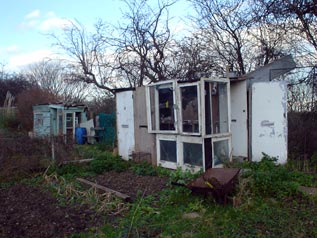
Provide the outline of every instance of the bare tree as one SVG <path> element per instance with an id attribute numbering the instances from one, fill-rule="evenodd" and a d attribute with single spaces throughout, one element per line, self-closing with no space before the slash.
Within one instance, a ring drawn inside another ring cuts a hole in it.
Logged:
<path id="1" fill-rule="evenodd" d="M 244 58 L 244 53 L 245 47 L 248 43 L 247 32 L 253 21 L 253 19 L 246 1 L 240 0 L 212 0 L 208 1 L 202 0 L 190 0 L 195 8 L 198 17 L 195 18 L 199 28 L 200 34 L 204 35 L 205 39 L 210 47 L 211 54 L 220 59 L 223 66 L 228 65 L 233 65 L 238 72 L 242 74 L 246 73 Z"/>
<path id="2" fill-rule="evenodd" d="M 117 70 L 123 76 L 129 79 L 130 86 L 138 86 L 143 85 L 145 81 L 149 83 L 168 79 L 168 72 L 166 62 L 166 52 L 169 45 L 171 35 L 169 27 L 169 16 L 168 9 L 175 2 L 170 2 L 167 0 L 159 0 L 157 8 L 150 6 L 147 0 L 140 0 L 136 1 L 132 0 L 126 0 L 127 11 L 123 14 L 124 23 L 117 28 L 119 37 L 113 39 L 113 43 L 117 49 L 116 54 Z"/>
<path id="3" fill-rule="evenodd" d="M 114 93 L 114 89 L 116 86 L 117 78 L 113 70 L 114 68 L 114 56 L 110 46 L 108 43 L 108 33 L 106 24 L 99 20 L 95 25 L 93 33 L 87 31 L 85 27 L 78 22 L 71 22 L 70 26 L 64 29 L 62 35 L 51 35 L 55 40 L 55 45 L 62 50 L 62 53 L 69 56 L 68 63 L 73 67 L 69 69 L 69 78 L 73 81 L 80 81 L 88 84 L 92 84 L 99 88 L 107 91 L 110 93 Z"/>
<path id="4" fill-rule="evenodd" d="M 290 31 L 297 35 L 301 39 L 301 43 L 304 48 L 305 42 L 309 44 L 313 48 L 315 52 L 313 56 L 316 61 L 317 45 L 317 5 L 316 1 L 310 0 L 254 0 L 256 5 L 259 5 L 260 13 L 263 19 L 267 22 L 277 21 L 280 23 L 284 23 L 284 27 L 286 31 Z"/>
<path id="5" fill-rule="evenodd" d="M 64 101 L 82 101 L 86 98 L 89 93 L 89 89 L 82 81 L 72 80 L 69 76 L 69 70 L 68 65 L 63 64 L 61 61 L 48 60 L 45 60 L 29 65 L 26 69 L 24 73 L 25 77 L 33 84 L 37 84 L 40 88 L 49 92 L 57 98 L 59 98 Z"/>
<path id="6" fill-rule="evenodd" d="M 232 65 L 235 71 L 241 74 L 244 74 L 260 66 L 267 64 L 289 52 L 289 45 L 287 45 L 285 40 L 287 38 L 282 26 L 272 22 L 269 24 L 258 14 L 264 9 L 259 9 L 258 5 L 253 5 L 251 0 L 212 0 L 208 1 L 202 0 L 189 0 L 193 5 L 196 11 L 196 15 L 193 20 L 197 23 L 197 31 L 194 35 L 199 35 L 201 41 L 205 45 L 205 49 L 201 48 L 204 52 L 209 52 L 213 57 L 214 62 L 224 71 L 227 65 Z"/>
<path id="7" fill-rule="evenodd" d="M 175 41 L 174 45 L 171 47 L 168 61 L 168 65 L 170 66 L 169 73 L 172 78 L 183 80 L 194 80 L 200 77 L 202 73 L 208 73 L 211 71 L 219 71 L 216 60 L 213 55 L 205 50 L 209 47 L 205 45 L 205 41 L 202 40 L 198 34 L 193 36 L 185 37 L 177 42 Z"/>

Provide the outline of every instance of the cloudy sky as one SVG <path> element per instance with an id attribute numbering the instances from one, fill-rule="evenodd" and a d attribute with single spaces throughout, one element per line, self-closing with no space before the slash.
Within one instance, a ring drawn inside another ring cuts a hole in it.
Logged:
<path id="1" fill-rule="evenodd" d="M 1 4 L 0 13 L 1 17 L 0 26 L 0 64 L 5 64 L 5 69 L 17 71 L 26 65 L 37 61 L 46 57 L 54 57 L 54 49 L 52 46 L 52 40 L 47 34 L 59 31 L 69 23 L 69 20 L 77 20 L 89 28 L 100 18 L 108 22 L 115 23 L 119 21 L 124 5 L 121 0 L 29 0 L 8 0 Z M 184 10 L 180 4 L 175 6 L 173 11 L 174 15 L 181 14 Z"/>

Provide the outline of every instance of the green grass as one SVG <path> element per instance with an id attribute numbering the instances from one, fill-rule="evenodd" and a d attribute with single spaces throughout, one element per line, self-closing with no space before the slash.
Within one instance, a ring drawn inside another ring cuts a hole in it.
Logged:
<path id="1" fill-rule="evenodd" d="M 73 237 L 127 238 L 156 237 L 174 238 L 179 237 L 218 238 L 288 237 L 317 237 L 317 198 L 302 194 L 298 189 L 298 185 L 316 186 L 313 177 L 304 173 L 292 170 L 287 166 L 275 165 L 276 159 L 264 155 L 262 162 L 240 164 L 244 171 L 235 198 L 239 201 L 238 206 L 234 207 L 230 204 L 226 206 L 217 204 L 210 196 L 205 197 L 192 195 L 190 190 L 184 187 L 170 186 L 155 196 L 144 196 L 140 193 L 135 203 L 123 203 L 119 200 L 108 197 L 100 197 L 91 190 L 85 190 L 75 182 L 73 178 L 87 175 L 94 176 L 108 170 L 122 171 L 128 169 L 139 175 L 169 176 L 171 181 L 185 184 L 200 174 L 193 174 L 179 170 L 172 171 L 161 168 L 155 168 L 145 163 L 138 164 L 124 161 L 108 152 L 102 151 L 95 147 L 84 147 L 80 149 L 85 158 L 96 158 L 93 162 L 87 165 L 80 165 L 70 164 L 58 167 L 51 167 L 45 179 L 33 178 L 29 183 L 44 184 L 43 180 L 47 179 L 46 187 L 58 197 L 61 203 L 67 204 L 78 203 L 86 203 L 105 216 L 114 211 L 123 210 L 118 215 L 107 220 L 99 229 L 79 234 L 73 234 Z M 194 214 L 197 218 L 187 218 L 188 214 Z M 3 183 L 3 187 L 9 185 Z"/>

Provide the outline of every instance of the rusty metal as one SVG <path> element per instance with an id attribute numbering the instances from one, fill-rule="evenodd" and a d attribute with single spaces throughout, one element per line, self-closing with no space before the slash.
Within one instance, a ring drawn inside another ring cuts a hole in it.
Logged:
<path id="1" fill-rule="evenodd" d="M 202 194 L 206 194 L 204 195 L 210 194 L 214 197 L 216 201 L 220 203 L 227 204 L 228 195 L 234 191 L 237 176 L 241 170 L 238 168 L 209 168 L 206 172 L 196 179 L 185 186 L 192 190 L 192 192 Z"/>

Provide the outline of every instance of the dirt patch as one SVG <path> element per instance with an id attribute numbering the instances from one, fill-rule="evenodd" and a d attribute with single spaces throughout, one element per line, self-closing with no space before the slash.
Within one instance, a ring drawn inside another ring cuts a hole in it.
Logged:
<path id="1" fill-rule="evenodd" d="M 37 188 L 20 184 L 6 189 L 0 189 L 0 238 L 21 238 L 19 237 L 29 238 L 69 237 L 71 233 L 77 233 L 86 231 L 91 227 L 98 226 L 102 219 L 86 206 L 65 206 L 65 207 L 58 205 L 58 201 L 47 192 L 44 192 Z"/>
<path id="2" fill-rule="evenodd" d="M 144 196 L 153 195 L 157 193 L 163 189 L 167 187 L 168 178 L 164 177 L 152 176 L 143 176 L 135 174 L 131 171 L 127 171 L 118 173 L 118 172 L 111 171 L 98 176 L 92 179 L 87 179 L 96 183 L 120 192 L 130 196 L 134 200 L 139 192 L 142 195 L 144 192 Z"/>

